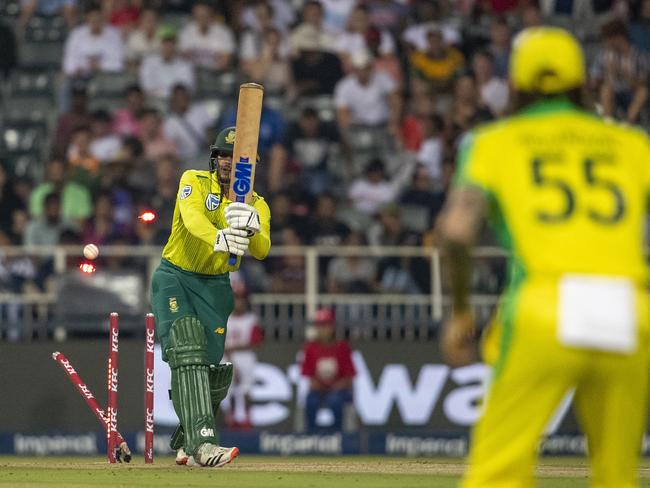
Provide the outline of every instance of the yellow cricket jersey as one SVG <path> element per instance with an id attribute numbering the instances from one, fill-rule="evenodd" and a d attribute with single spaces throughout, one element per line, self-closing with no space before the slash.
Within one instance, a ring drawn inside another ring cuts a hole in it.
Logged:
<path id="1" fill-rule="evenodd" d="M 528 277 L 545 276 L 554 279 L 565 273 L 577 273 L 624 276 L 644 286 L 648 278 L 645 259 L 644 228 L 647 197 L 650 186 L 650 147 L 646 134 L 632 127 L 604 120 L 577 108 L 564 99 L 536 103 L 515 116 L 484 126 L 468 136 L 460 150 L 456 185 L 473 185 L 485 191 L 490 201 L 489 219 L 497 230 L 505 246 L 510 249 L 517 269 Z"/>
<path id="2" fill-rule="evenodd" d="M 238 269 L 240 264 L 240 258 L 233 267 L 228 264 L 229 256 L 225 253 L 214 253 L 214 247 L 217 231 L 228 227 L 224 212 L 226 206 L 231 202 L 221 191 L 217 175 L 206 170 L 187 170 L 181 177 L 173 218 L 171 233 L 163 252 L 162 257 L 173 264 L 187 271 L 210 275 L 215 275 Z M 270 209 L 262 197 L 254 193 L 250 204 L 259 212 L 261 231 L 250 239 L 249 253 L 257 259 L 265 259 L 270 248 Z"/>

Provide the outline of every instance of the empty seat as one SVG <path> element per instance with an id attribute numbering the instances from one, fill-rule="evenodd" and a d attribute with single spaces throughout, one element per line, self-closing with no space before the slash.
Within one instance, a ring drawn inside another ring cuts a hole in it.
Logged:
<path id="1" fill-rule="evenodd" d="M 231 72 L 221 72 L 205 69 L 197 69 L 197 78 L 198 84 L 197 95 L 199 98 L 230 97 L 235 95 L 238 80 L 235 74 Z"/>
<path id="2" fill-rule="evenodd" d="M 95 74 L 90 80 L 88 84 L 88 92 L 91 98 L 96 97 L 124 97 L 125 91 L 130 85 L 137 84 L 138 80 L 135 74 L 127 72 L 105 72 Z"/>
<path id="3" fill-rule="evenodd" d="M 28 68 L 53 69 L 58 69 L 61 67 L 63 55 L 63 44 L 58 42 L 24 42 L 19 45 L 20 66 Z"/>
<path id="4" fill-rule="evenodd" d="M 5 121 L 12 123 L 20 122 L 45 123 L 54 115 L 54 105 L 51 96 L 12 96 L 7 98 L 4 104 L 4 115 Z"/>
<path id="5" fill-rule="evenodd" d="M 12 73 L 9 84 L 9 89 L 12 96 L 22 96 L 41 95 L 54 97 L 55 93 L 55 75 L 53 71 L 33 70 L 17 70 Z"/>

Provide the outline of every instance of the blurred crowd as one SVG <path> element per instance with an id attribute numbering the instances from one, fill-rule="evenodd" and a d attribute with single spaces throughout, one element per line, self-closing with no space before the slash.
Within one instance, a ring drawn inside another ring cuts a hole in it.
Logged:
<path id="1" fill-rule="evenodd" d="M 261 82 L 265 88 L 256 189 L 268 200 L 272 211 L 272 242 L 276 245 L 314 245 L 433 246 L 436 241 L 434 227 L 454 170 L 454 155 L 460 139 L 477 124 L 504 116 L 509 111 L 508 63 L 513 37 L 524 27 L 548 23 L 570 28 L 583 43 L 588 57 L 589 92 L 599 113 L 633 123 L 648 124 L 648 80 L 650 40 L 650 0 L 156 0 L 106 0 L 96 3 L 73 0 L 21 0 L 15 22 L 1 26 L 0 67 L 8 80 L 23 68 L 15 51 L 35 18 L 63 18 L 64 45 L 55 85 L 56 110 L 46 132 L 47 148 L 36 172 L 22 173 L 6 158 L 0 167 L 0 241 L 1 245 L 112 244 L 164 244 L 172 217 L 180 173 L 188 168 L 207 169 L 208 146 L 221 128 L 235 124 L 236 86 L 243 81 Z M 321 264 L 324 289 L 331 293 L 386 292 L 416 293 L 429 291 L 429 271 L 415 259 L 352 257 L 331 258 Z M 303 257 L 289 256 L 244 266 L 254 289 L 301 293 L 305 288 L 305 265 Z M 114 104 L 103 108 L 90 88 L 101 75 L 129 81 Z M 27 273 L 36 283 L 47 270 L 14 268 L 0 265 L 0 275 Z M 208 85 L 231 80 L 231 95 L 216 94 Z M 136 217 L 149 208 L 158 215 L 154 223 L 146 223 Z"/>

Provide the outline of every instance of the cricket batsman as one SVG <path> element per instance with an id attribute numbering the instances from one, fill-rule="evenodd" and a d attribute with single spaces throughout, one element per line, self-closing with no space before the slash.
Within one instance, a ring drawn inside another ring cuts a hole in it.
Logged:
<path id="1" fill-rule="evenodd" d="M 650 310 L 647 296 L 648 276 L 645 254 L 644 226 L 650 182 L 650 145 L 646 133 L 629 126 L 603 120 L 579 106 L 586 78 L 584 57 L 580 45 L 567 31 L 549 26 L 524 29 L 514 41 L 510 63 L 510 81 L 515 91 L 516 115 L 481 127 L 467 137 L 460 150 L 455 184 L 446 206 L 442 227 L 452 279 L 453 313 L 442 333 L 442 350 L 450 364 L 459 365 L 475 360 L 474 325 L 468 300 L 471 271 L 470 251 L 485 216 L 510 252 L 510 281 L 484 343 L 484 354 L 493 367 L 482 416 L 474 428 L 468 470 L 461 485 L 466 488 L 521 488 L 534 486 L 533 474 L 537 449 L 547 424 L 564 396 L 575 388 L 575 412 L 588 440 L 588 450 L 593 472 L 593 488 L 630 488 L 638 486 L 637 470 L 647 413 L 649 361 Z"/>
<path id="2" fill-rule="evenodd" d="M 235 127 L 229 127 L 220 132 L 210 149 L 209 170 L 188 170 L 181 177 L 170 236 L 163 251 L 161 263 L 154 273 L 152 281 L 152 305 L 155 316 L 156 330 L 161 346 L 163 358 L 170 366 L 172 375 L 171 396 L 180 424 L 172 436 L 171 447 L 177 451 L 177 464 L 198 464 L 202 466 L 224 466 L 238 455 L 238 449 L 219 446 L 214 417 L 230 386 L 233 372 L 231 363 L 219 364 L 223 356 L 228 318 L 233 308 L 233 296 L 228 273 L 239 268 L 241 258 L 247 251 L 257 259 L 265 259 L 270 249 L 270 210 L 264 199 L 254 192 L 251 204 L 231 203 L 226 197 L 230 182 L 233 146 L 236 136 Z M 230 254 L 237 256 L 236 264 L 229 266 Z"/>

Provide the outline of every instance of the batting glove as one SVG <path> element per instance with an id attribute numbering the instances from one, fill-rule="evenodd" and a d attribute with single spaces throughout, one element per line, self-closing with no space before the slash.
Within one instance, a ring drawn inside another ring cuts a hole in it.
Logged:
<path id="1" fill-rule="evenodd" d="M 246 230 L 248 237 L 251 237 L 260 231 L 260 221 L 258 211 L 252 206 L 244 203 L 234 202 L 226 207 L 224 214 L 229 226 L 234 229 Z"/>
<path id="2" fill-rule="evenodd" d="M 223 252 L 233 254 L 239 256 L 243 256 L 249 245 L 250 241 L 245 230 L 235 229 L 229 227 L 218 231 L 215 242 L 214 249 L 215 252 Z"/>

